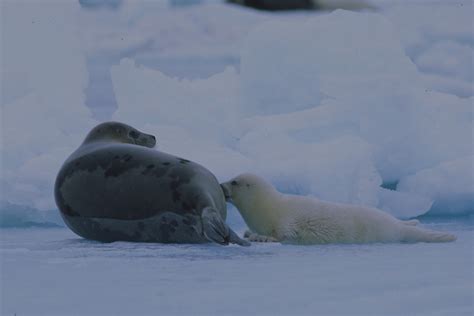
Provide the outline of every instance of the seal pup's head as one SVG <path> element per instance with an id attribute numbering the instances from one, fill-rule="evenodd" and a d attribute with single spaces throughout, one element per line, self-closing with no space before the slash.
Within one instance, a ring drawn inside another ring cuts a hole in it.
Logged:
<path id="1" fill-rule="evenodd" d="M 226 201 L 230 202 L 236 206 L 242 214 L 243 213 L 248 212 L 255 206 L 260 204 L 269 198 L 278 193 L 273 186 L 262 178 L 254 174 L 244 173 L 222 184 L 221 185 Z"/>
<path id="2" fill-rule="evenodd" d="M 256 175 L 248 173 L 244 173 L 220 185 L 227 201 L 235 205 L 250 229 L 260 234 L 266 235 L 271 234 L 272 227 L 272 223 L 277 222 L 279 214 L 275 206 L 279 204 L 279 199 L 281 195 L 273 186 L 262 178 Z"/>
<path id="3" fill-rule="evenodd" d="M 133 144 L 150 148 L 153 148 L 156 144 L 156 140 L 155 136 L 148 134 L 143 133 L 132 127 L 124 123 L 116 122 L 110 121 L 112 122 L 105 122 L 98 125 L 91 130 L 85 138 L 84 143 L 89 143 L 93 142 L 106 141 Z"/>

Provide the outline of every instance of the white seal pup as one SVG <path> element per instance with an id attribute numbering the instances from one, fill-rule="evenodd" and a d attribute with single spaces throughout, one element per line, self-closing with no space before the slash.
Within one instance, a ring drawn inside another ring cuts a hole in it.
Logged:
<path id="1" fill-rule="evenodd" d="M 242 174 L 221 185 L 227 200 L 234 204 L 241 214 L 251 231 L 245 234 L 252 241 L 276 241 L 299 244 L 352 243 L 393 242 L 448 242 L 456 240 L 455 236 L 448 233 L 429 230 L 416 227 L 418 220 L 404 221 L 400 220 L 378 209 L 364 206 L 342 204 L 323 201 L 312 197 L 283 194 L 277 191 L 272 185 L 256 175 L 250 174 Z"/>

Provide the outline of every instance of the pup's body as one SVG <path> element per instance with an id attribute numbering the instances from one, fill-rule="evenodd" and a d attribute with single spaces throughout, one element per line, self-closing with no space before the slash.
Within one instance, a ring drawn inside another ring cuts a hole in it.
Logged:
<path id="1" fill-rule="evenodd" d="M 250 234 L 254 240 L 258 241 L 267 239 L 290 243 L 305 244 L 340 243 L 402 242 L 446 242 L 453 241 L 457 238 L 451 234 L 423 229 L 416 227 L 418 220 L 402 221 L 380 210 L 369 207 L 326 202 L 310 197 L 283 194 L 277 191 L 273 186 L 257 176 L 250 174 L 243 174 L 221 185 L 227 198 L 237 207 L 251 231 L 257 234 Z"/>

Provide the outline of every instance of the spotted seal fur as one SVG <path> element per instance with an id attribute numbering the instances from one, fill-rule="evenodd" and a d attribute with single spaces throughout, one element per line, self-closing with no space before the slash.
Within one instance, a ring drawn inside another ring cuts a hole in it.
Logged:
<path id="1" fill-rule="evenodd" d="M 77 234 L 85 238 L 106 242 L 119 241 L 159 242 L 166 243 L 203 243 L 211 241 L 221 244 L 235 243 L 241 245 L 249 245 L 246 241 L 242 240 L 225 224 L 226 212 L 226 203 L 221 187 L 213 174 L 201 165 L 185 159 L 152 149 L 156 143 L 155 137 L 141 132 L 130 126 L 117 122 L 105 122 L 92 129 L 77 150 L 72 153 L 62 166 L 57 176 L 55 186 L 55 199 L 62 216 L 68 227 Z"/>

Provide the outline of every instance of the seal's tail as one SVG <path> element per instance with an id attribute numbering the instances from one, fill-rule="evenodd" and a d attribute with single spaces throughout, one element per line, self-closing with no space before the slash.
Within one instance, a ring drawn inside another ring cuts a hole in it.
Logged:
<path id="1" fill-rule="evenodd" d="M 402 241 L 407 242 L 451 242 L 456 240 L 457 238 L 455 235 L 448 233 L 430 230 L 420 228 L 413 226 L 405 225 L 407 226 L 403 226 L 403 230 L 404 236 L 402 237 Z"/>
<path id="2" fill-rule="evenodd" d="M 243 246 L 248 246 L 251 244 L 249 242 L 240 238 L 235 232 L 231 230 L 228 226 L 222 219 L 218 211 L 210 207 L 205 207 L 202 212 L 202 220 L 204 236 L 210 241 L 218 243 L 222 245 L 227 245 L 231 243 L 237 244 Z"/>

